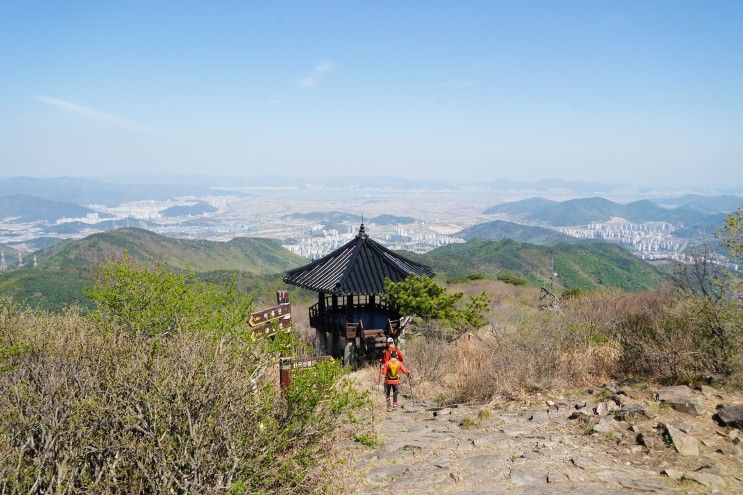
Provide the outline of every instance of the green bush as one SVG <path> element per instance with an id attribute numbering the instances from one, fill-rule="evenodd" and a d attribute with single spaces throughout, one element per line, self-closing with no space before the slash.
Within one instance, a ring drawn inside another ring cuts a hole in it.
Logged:
<path id="1" fill-rule="evenodd" d="M 242 295 L 197 282 L 187 275 L 173 275 L 158 268 L 147 270 L 125 261 L 105 264 L 97 287 L 90 292 L 99 303 L 91 318 L 72 310 L 60 315 L 20 310 L 0 301 L 0 491 L 10 493 L 316 493 L 326 491 L 335 464 L 322 462 L 331 454 L 338 428 L 365 400 L 343 376 L 348 372 L 334 361 L 298 372 L 285 395 L 278 388 L 278 353 L 302 352 L 304 345 L 290 334 L 255 343 L 247 337 L 242 318 L 251 307 Z"/>
<path id="2" fill-rule="evenodd" d="M 469 301 L 462 303 L 463 293 L 450 293 L 442 286 L 432 279 L 427 277 L 409 277 L 404 280 L 396 283 L 389 280 L 385 281 L 386 298 L 399 309 L 402 314 L 419 317 L 425 320 L 438 320 L 452 326 L 467 325 L 478 327 L 484 325 L 487 321 L 485 316 L 491 302 L 489 297 L 484 293 L 472 297 Z"/>
<path id="3" fill-rule="evenodd" d="M 575 287 L 564 290 L 561 295 L 561 299 L 565 300 L 574 299 L 578 298 L 585 295 L 586 291 L 580 288 Z"/>
<path id="4" fill-rule="evenodd" d="M 185 272 L 177 274 L 170 271 L 160 264 L 156 264 L 153 269 L 145 269 L 129 259 L 125 252 L 123 259 L 108 261 L 102 265 L 93 287 L 85 292 L 96 304 L 91 316 L 105 328 L 118 328 L 132 334 L 147 336 L 166 335 L 181 331 L 195 331 L 222 334 L 243 329 L 247 318 L 253 310 L 253 300 L 251 296 L 238 292 L 232 287 L 225 288 L 199 281 L 193 273 Z"/>
<path id="5" fill-rule="evenodd" d="M 523 286 L 527 284 L 526 280 L 516 275 L 506 272 L 502 272 L 497 275 L 497 280 L 516 286 Z"/>

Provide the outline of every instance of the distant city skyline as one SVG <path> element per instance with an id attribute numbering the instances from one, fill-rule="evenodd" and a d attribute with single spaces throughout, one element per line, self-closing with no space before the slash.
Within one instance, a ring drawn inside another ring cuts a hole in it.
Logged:
<path id="1" fill-rule="evenodd" d="M 703 189 L 743 187 L 743 4 L 739 2 L 511 2 L 382 2 L 161 3 L 145 2 L 110 3 L 44 2 L 5 5 L 0 27 L 0 176 L 71 176 L 96 177 L 119 174 L 198 174 L 220 176 L 393 176 L 463 183 L 500 179 L 535 180 L 551 178 Z"/>

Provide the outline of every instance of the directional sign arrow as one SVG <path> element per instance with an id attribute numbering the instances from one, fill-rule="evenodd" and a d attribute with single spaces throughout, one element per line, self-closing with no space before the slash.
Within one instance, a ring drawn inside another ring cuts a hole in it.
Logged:
<path id="1" fill-rule="evenodd" d="M 291 314 L 291 304 L 282 304 L 277 306 L 276 306 L 251 314 L 248 320 L 248 324 L 253 328 L 262 324 Z"/>

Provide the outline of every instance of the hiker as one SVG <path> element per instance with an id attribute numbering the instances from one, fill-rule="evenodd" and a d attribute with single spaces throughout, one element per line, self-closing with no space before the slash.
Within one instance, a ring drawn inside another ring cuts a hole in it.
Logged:
<path id="1" fill-rule="evenodd" d="M 391 351 L 389 360 L 383 364 L 381 372 L 385 379 L 385 391 L 387 408 L 388 412 L 392 409 L 397 408 L 397 401 L 399 390 L 400 372 L 410 376 L 410 371 L 405 367 L 403 363 L 398 360 L 396 350 Z M 392 392 L 392 406 L 390 402 L 390 396 Z"/>
<path id="2" fill-rule="evenodd" d="M 397 354 L 397 358 L 400 362 L 404 362 L 404 355 L 403 351 L 395 347 L 394 341 L 392 337 L 388 337 L 387 342 L 387 348 L 384 353 L 382 361 L 385 363 L 389 362 L 391 352 L 395 351 Z"/>

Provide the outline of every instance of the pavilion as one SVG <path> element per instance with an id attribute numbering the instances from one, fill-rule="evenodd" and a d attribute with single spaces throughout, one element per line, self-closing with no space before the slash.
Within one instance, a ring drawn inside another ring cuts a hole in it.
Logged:
<path id="1" fill-rule="evenodd" d="M 402 327 L 401 316 L 396 308 L 383 299 L 385 279 L 398 282 L 409 276 L 434 276 L 432 269 L 408 259 L 386 248 L 368 237 L 362 222 L 358 233 L 351 241 L 325 256 L 307 265 L 288 271 L 284 278 L 284 282 L 319 293 L 318 302 L 309 308 L 310 324 L 316 331 L 316 352 L 344 359 L 345 364 L 356 364 L 364 357 L 371 359 L 379 355 L 384 348 L 387 336 L 397 337 Z"/>

